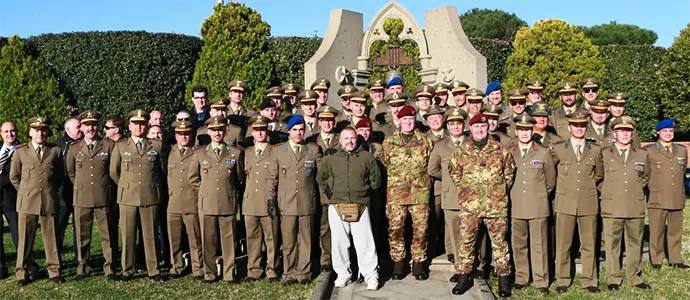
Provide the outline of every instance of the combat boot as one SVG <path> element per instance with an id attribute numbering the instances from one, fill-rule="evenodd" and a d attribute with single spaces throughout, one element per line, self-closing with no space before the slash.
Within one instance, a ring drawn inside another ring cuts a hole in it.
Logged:
<path id="1" fill-rule="evenodd" d="M 510 277 L 508 276 L 503 276 L 499 277 L 499 296 L 502 297 L 510 297 L 512 289 Z"/>
<path id="2" fill-rule="evenodd" d="M 424 263 L 422 262 L 413 262 L 413 276 L 414 274 L 416 280 L 427 280 L 429 276 L 425 269 Z"/>
<path id="3" fill-rule="evenodd" d="M 466 292 L 471 288 L 472 281 L 469 274 L 457 274 L 457 283 L 453 289 L 452 288 L 452 293 L 455 295 L 462 295 Z"/>
<path id="4" fill-rule="evenodd" d="M 404 269 L 405 265 L 404 262 L 400 261 L 402 262 L 394 262 L 393 271 L 391 279 L 394 280 L 402 280 L 404 276 Z"/>

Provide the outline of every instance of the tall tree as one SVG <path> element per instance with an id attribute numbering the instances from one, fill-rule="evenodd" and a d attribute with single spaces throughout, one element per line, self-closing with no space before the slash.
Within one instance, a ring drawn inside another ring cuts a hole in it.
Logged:
<path id="1" fill-rule="evenodd" d="M 657 34 L 652 30 L 640 28 L 639 26 L 627 24 L 618 24 L 615 20 L 607 24 L 598 25 L 590 27 L 583 27 L 581 29 L 585 36 L 591 39 L 593 44 L 598 45 L 651 45 L 655 43 L 658 38 Z"/>
<path id="2" fill-rule="evenodd" d="M 686 130 L 690 130 L 690 96 L 690 23 L 686 28 L 681 31 L 679 36 L 675 38 L 674 42 L 668 49 L 662 59 L 662 63 L 658 73 L 659 77 L 658 81 L 662 96 L 662 102 L 663 114 L 665 118 L 671 118 L 676 119 L 679 129 Z"/>
<path id="3" fill-rule="evenodd" d="M 463 28 L 466 34 L 471 37 L 481 37 L 493 39 L 498 39 L 512 41 L 518 29 L 527 26 L 526 22 L 518 17 L 514 14 L 506 12 L 502 10 L 495 10 L 474 8 L 459 16 Z"/>

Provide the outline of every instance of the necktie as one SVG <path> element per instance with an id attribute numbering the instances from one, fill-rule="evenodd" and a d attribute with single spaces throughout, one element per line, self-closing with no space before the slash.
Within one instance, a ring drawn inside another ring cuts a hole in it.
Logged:
<path id="1" fill-rule="evenodd" d="M 665 150 L 670 153 L 671 152 L 670 147 L 671 146 L 665 146 Z M 0 161 L 1 163 L 1 158 Z"/>
<path id="2" fill-rule="evenodd" d="M 2 172 L 1 170 L 3 169 L 9 158 L 10 150 L 11 152 L 10 148 L 6 148 L 4 152 L 3 150 L 2 156 L 0 156 L 0 172 Z"/>
<path id="3" fill-rule="evenodd" d="M 582 156 L 582 152 L 581 149 L 582 145 L 577 145 L 576 148 L 576 157 L 578 161 L 580 161 Z"/>
<path id="4" fill-rule="evenodd" d="M 299 159 L 300 153 L 300 146 L 294 146 L 293 148 L 294 152 L 293 152 L 295 156 L 295 158 Z"/>
<path id="5" fill-rule="evenodd" d="M 455 141 L 454 143 L 456 148 L 460 146 L 461 142 L 460 144 L 460 141 Z"/>
<path id="6" fill-rule="evenodd" d="M 257 148 L 256 153 L 256 155 L 257 157 L 261 155 L 262 151 L 261 149 Z"/>
<path id="7" fill-rule="evenodd" d="M 183 156 L 186 154 L 186 148 L 182 147 L 180 150 L 180 155 Z"/>
<path id="8" fill-rule="evenodd" d="M 214 150 L 214 151 L 217 157 L 219 158 L 221 155 L 221 148 L 219 147 L 215 149 Z"/>
<path id="9" fill-rule="evenodd" d="M 525 148 L 523 149 L 522 150 L 522 156 L 523 158 L 526 154 L 528 150 L 529 149 Z"/>
<path id="10" fill-rule="evenodd" d="M 136 147 L 139 152 L 141 152 L 142 148 L 142 144 L 140 140 L 139 142 L 136 142 Z"/>
<path id="11" fill-rule="evenodd" d="M 620 149 L 620 154 L 623 158 L 625 162 L 627 159 L 627 149 Z"/>
<path id="12" fill-rule="evenodd" d="M 328 145 L 326 146 L 330 145 L 330 138 L 326 138 L 325 141 L 325 145 Z"/>
<path id="13" fill-rule="evenodd" d="M 36 149 L 36 152 L 39 159 L 41 158 L 42 154 L 42 146 L 38 146 Z"/>
<path id="14" fill-rule="evenodd" d="M 88 147 L 89 154 L 92 154 L 94 148 L 94 144 L 88 144 L 87 148 Z"/>
<path id="15" fill-rule="evenodd" d="M 598 128 L 597 131 L 599 136 L 603 136 L 603 132 L 602 128 Z"/>
<path id="16" fill-rule="evenodd" d="M 442 137 L 443 136 L 439 134 L 438 136 L 437 134 L 437 138 L 439 141 Z"/>
<path id="17" fill-rule="evenodd" d="M 313 123 L 311 122 L 307 122 L 308 128 L 309 126 L 310 131 L 313 130 Z"/>

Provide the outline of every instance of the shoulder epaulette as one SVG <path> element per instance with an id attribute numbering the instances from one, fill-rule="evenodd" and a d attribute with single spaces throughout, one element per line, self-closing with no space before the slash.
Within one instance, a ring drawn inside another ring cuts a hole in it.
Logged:
<path id="1" fill-rule="evenodd" d="M 14 149 L 17 149 L 28 146 L 28 143 L 24 143 L 26 144 L 21 144 L 15 147 L 17 148 Z"/>
<path id="2" fill-rule="evenodd" d="M 687 147 L 681 144 L 673 143 L 674 147 L 679 148 L 687 149 L 685 148 Z"/>
<path id="3" fill-rule="evenodd" d="M 555 147 L 555 145 L 563 144 L 567 142 L 567 140 L 559 140 L 561 141 L 556 141 L 552 143 Z"/>
<path id="4" fill-rule="evenodd" d="M 656 147 L 657 143 L 653 143 L 655 144 L 650 144 L 643 146 L 642 147 L 642 148 L 647 149 L 651 148 L 652 147 Z"/>

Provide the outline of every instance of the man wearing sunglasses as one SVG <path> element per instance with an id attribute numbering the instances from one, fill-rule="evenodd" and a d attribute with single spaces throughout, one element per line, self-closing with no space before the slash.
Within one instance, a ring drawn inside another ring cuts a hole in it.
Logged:
<path id="1" fill-rule="evenodd" d="M 563 105 L 558 109 L 553 111 L 550 120 L 556 131 L 563 139 L 567 139 L 571 136 L 568 130 L 568 122 L 566 116 L 568 114 L 581 111 L 582 109 L 578 107 L 576 103 L 577 97 L 577 84 L 570 82 L 565 82 L 558 87 L 558 95 Z"/>
<path id="2" fill-rule="evenodd" d="M 514 118 L 521 115 L 525 112 L 527 105 L 527 99 L 528 91 L 521 89 L 515 88 L 508 91 L 509 103 L 510 107 L 514 114 L 508 119 L 502 122 L 505 126 L 506 133 L 511 139 L 516 137 L 515 129 L 515 125 L 513 121 Z"/>
<path id="3" fill-rule="evenodd" d="M 593 78 L 585 78 L 580 82 L 580 86 L 582 90 L 581 94 L 584 99 L 583 104 L 583 108 L 589 110 L 589 102 L 596 100 L 599 94 L 600 83 L 597 79 Z"/>

